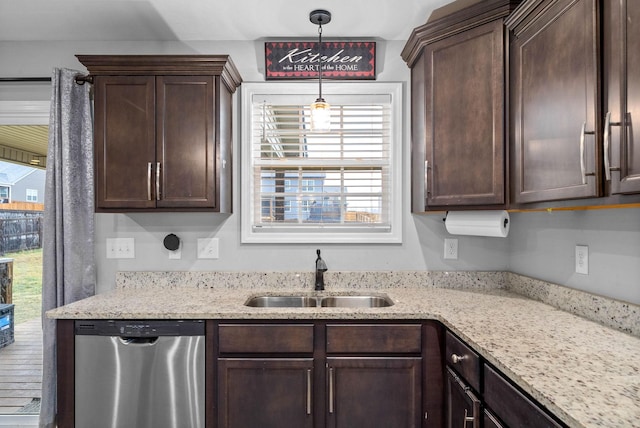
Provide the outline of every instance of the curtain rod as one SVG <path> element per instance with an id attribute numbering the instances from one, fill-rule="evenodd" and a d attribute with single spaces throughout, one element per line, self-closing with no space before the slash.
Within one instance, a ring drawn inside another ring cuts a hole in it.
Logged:
<path id="1" fill-rule="evenodd" d="M 51 82 L 51 77 L 0 77 L 0 82 Z"/>
<path id="2" fill-rule="evenodd" d="M 5 82 L 51 82 L 51 77 L 0 77 L 0 83 Z M 75 78 L 76 83 L 82 85 L 87 82 L 89 83 L 93 83 L 93 76 L 89 75 L 84 75 L 78 74 Z"/>

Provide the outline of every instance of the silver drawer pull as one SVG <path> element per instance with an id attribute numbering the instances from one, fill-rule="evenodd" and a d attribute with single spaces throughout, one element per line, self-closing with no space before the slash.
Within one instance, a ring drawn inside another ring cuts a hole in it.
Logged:
<path id="1" fill-rule="evenodd" d="M 451 355 L 451 359 L 454 364 L 456 364 L 460 363 L 466 359 L 468 357 L 465 355 L 460 356 L 454 353 L 454 354 Z"/>
<path id="2" fill-rule="evenodd" d="M 311 369 L 307 369 L 307 394 L 306 407 L 306 411 L 307 415 L 311 415 L 312 411 L 312 382 L 311 377 L 312 379 L 312 373 Z"/>
<path id="3" fill-rule="evenodd" d="M 334 392 L 335 385 L 334 370 L 333 368 L 329 368 L 329 413 L 332 414 L 334 413 L 334 399 L 335 390 Z"/>

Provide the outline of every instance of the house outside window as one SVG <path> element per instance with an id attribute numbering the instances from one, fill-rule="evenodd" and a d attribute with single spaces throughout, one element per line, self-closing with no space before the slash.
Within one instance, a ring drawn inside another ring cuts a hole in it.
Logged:
<path id="1" fill-rule="evenodd" d="M 26 189 L 26 201 L 29 202 L 38 202 L 38 190 L 36 189 Z"/>
<path id="2" fill-rule="evenodd" d="M 402 101 L 401 83 L 331 83 L 323 86 L 323 93 L 332 106 L 332 130 L 327 133 L 315 133 L 310 130 L 309 104 L 316 96 L 317 85 L 294 83 L 250 83 L 243 85 L 243 121 L 245 125 L 242 153 L 243 169 L 252 179 L 242 180 L 241 233 L 243 242 L 345 242 L 400 243 L 402 234 L 401 211 L 401 117 Z"/>
<path id="3" fill-rule="evenodd" d="M 8 203 L 11 201 L 10 194 L 10 187 L 8 186 L 0 186 L 0 202 L 3 203 Z"/>

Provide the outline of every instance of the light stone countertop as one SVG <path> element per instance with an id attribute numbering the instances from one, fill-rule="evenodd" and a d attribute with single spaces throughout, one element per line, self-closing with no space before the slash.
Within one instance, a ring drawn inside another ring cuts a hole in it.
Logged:
<path id="1" fill-rule="evenodd" d="M 118 279 L 117 290 L 91 297 L 48 312 L 48 317 L 63 319 L 158 319 L 162 318 L 261 319 L 437 319 L 466 341 L 480 354 L 571 427 L 640 427 L 640 338 L 569 313 L 549 305 L 515 293 L 504 287 L 477 286 L 478 278 L 474 277 L 463 288 L 441 288 L 420 278 L 416 281 L 388 279 L 375 286 L 355 287 L 342 280 L 339 286 L 327 286 L 327 293 L 347 294 L 367 291 L 386 294 L 395 302 L 392 307 L 363 309 L 329 308 L 251 308 L 243 305 L 250 296 L 261 294 L 313 293 L 306 277 L 293 287 L 276 277 L 271 284 L 253 280 L 249 286 L 240 286 L 236 283 L 208 288 L 193 282 L 194 286 L 178 286 L 155 277 L 142 285 L 125 276 Z M 500 277 L 491 277 L 488 282 L 499 281 Z"/>

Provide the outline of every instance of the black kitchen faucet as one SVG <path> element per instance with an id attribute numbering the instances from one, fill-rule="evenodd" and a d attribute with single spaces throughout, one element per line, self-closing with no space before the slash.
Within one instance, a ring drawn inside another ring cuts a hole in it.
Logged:
<path id="1" fill-rule="evenodd" d="M 321 253 L 320 249 L 317 249 L 317 258 L 315 262 L 315 290 L 320 291 L 324 290 L 324 279 L 323 275 L 328 269 L 326 264 L 319 254 Z"/>

